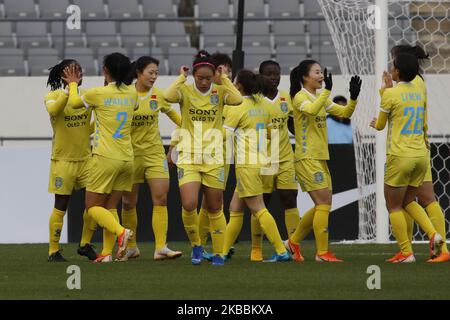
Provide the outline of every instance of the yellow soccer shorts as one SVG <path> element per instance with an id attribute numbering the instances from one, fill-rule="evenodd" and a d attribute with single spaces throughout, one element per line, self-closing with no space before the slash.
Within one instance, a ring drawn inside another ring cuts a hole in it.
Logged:
<path id="1" fill-rule="evenodd" d="M 291 161 L 286 161 L 276 164 L 272 164 L 272 166 L 278 166 L 277 174 L 271 175 L 262 175 L 263 187 L 264 193 L 272 193 L 275 189 L 290 190 L 298 190 L 298 183 L 295 172 L 294 163 Z"/>
<path id="2" fill-rule="evenodd" d="M 236 188 L 235 192 L 237 191 L 240 198 L 250 197 L 264 194 L 263 179 L 261 173 L 261 168 L 243 167 L 236 167 Z"/>
<path id="3" fill-rule="evenodd" d="M 49 185 L 48 189 L 49 193 L 61 195 L 71 195 L 74 189 L 79 189 L 86 188 L 87 182 L 88 182 L 91 159 L 87 160 L 79 161 L 51 160 L 49 176 Z"/>
<path id="4" fill-rule="evenodd" d="M 107 158 L 99 155 L 93 155 L 91 171 L 86 190 L 90 192 L 108 194 L 113 191 L 126 191 L 131 192 L 133 184 L 133 161 L 126 161 Z"/>
<path id="5" fill-rule="evenodd" d="M 428 156 L 410 158 L 404 157 L 400 157 L 392 155 L 387 155 L 385 167 L 384 183 L 392 187 L 407 187 L 405 186 L 419 187 L 423 183 L 426 172 L 430 162 Z"/>
<path id="6" fill-rule="evenodd" d="M 433 182 L 432 173 L 432 167 L 430 151 L 429 150 L 427 157 L 428 165 L 424 179 L 423 183 L 424 182 Z"/>
<path id="7" fill-rule="evenodd" d="M 135 184 L 142 183 L 147 180 L 154 179 L 169 179 L 169 172 L 167 160 L 164 153 L 155 153 L 157 154 L 140 155 L 134 157 L 133 167 L 134 173 L 133 183 Z"/>
<path id="8" fill-rule="evenodd" d="M 179 184 L 180 187 L 186 183 L 195 182 L 199 182 L 203 185 L 212 188 L 224 190 L 225 188 L 225 171 L 224 166 L 214 166 L 203 164 L 192 164 L 188 165 L 178 165 L 177 168 Z"/>
<path id="9" fill-rule="evenodd" d="M 330 173 L 327 164 L 326 160 L 302 159 L 294 163 L 295 168 L 295 172 L 300 185 L 303 192 L 308 192 L 328 188 L 326 189 L 332 190 L 332 181 Z"/>

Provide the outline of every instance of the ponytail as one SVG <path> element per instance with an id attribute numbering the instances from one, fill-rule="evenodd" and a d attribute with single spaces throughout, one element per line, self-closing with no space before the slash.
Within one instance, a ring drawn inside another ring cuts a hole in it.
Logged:
<path id="1" fill-rule="evenodd" d="M 109 72 L 111 76 L 114 80 L 116 82 L 116 86 L 119 88 L 122 84 L 126 84 L 129 79 L 129 75 L 131 71 L 131 63 L 129 58 L 121 53 L 116 52 L 105 56 L 104 59 L 104 66 Z"/>

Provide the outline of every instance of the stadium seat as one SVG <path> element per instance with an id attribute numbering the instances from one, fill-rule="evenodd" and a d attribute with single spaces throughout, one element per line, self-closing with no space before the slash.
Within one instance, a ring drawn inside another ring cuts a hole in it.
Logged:
<path id="1" fill-rule="evenodd" d="M 73 3 L 74 4 L 79 6 L 81 10 L 81 17 L 84 18 L 104 18 L 106 17 L 106 13 L 105 6 L 103 0 L 74 0 Z"/>
<path id="2" fill-rule="evenodd" d="M 154 18 L 177 17 L 177 6 L 170 0 L 142 0 L 142 4 L 143 12 L 144 17 Z"/>
<path id="3" fill-rule="evenodd" d="M 234 31 L 234 27 L 232 23 L 228 21 L 215 22 L 203 21 L 200 36 L 200 48 L 203 48 L 211 46 L 234 46 L 235 41 L 236 37 Z"/>
<path id="4" fill-rule="evenodd" d="M 12 48 L 0 48 L 0 76 L 25 76 L 26 72 L 24 62 L 24 54 L 22 49 Z"/>
<path id="5" fill-rule="evenodd" d="M 6 18 L 37 18 L 37 12 L 36 7 L 33 0 L 4 0 L 4 5 Z"/>
<path id="6" fill-rule="evenodd" d="M 78 61 L 82 67 L 84 75 L 98 75 L 99 69 L 97 61 L 95 60 L 93 51 L 91 48 L 75 47 L 69 47 L 65 49 L 64 59 L 74 59 Z"/>
<path id="7" fill-rule="evenodd" d="M 197 0 L 194 9 L 194 15 L 196 18 L 227 17 L 231 17 L 232 13 L 230 3 L 226 0 Z"/>
<path id="8" fill-rule="evenodd" d="M 109 13 L 112 18 L 135 18 L 142 17 L 138 2 L 137 0 L 107 0 L 108 5 Z"/>
<path id="9" fill-rule="evenodd" d="M 231 58 L 234 47 L 230 46 L 226 46 L 220 47 L 220 46 L 218 47 L 206 47 L 205 50 L 211 54 L 218 52 L 226 54 L 228 54 Z"/>
<path id="10" fill-rule="evenodd" d="M 304 15 L 305 17 L 312 18 L 323 17 L 323 15 L 321 7 L 318 1 L 316 0 L 303 0 L 303 4 L 302 2 Z"/>
<path id="11" fill-rule="evenodd" d="M 271 44 L 269 26 L 266 21 L 249 21 L 244 23 L 244 29 L 243 31 L 245 42 L 253 46 L 263 46 L 272 47 Z"/>
<path id="12" fill-rule="evenodd" d="M 51 22 L 51 38 L 53 47 L 61 47 L 65 44 L 66 47 L 82 47 L 87 45 L 86 38 L 83 31 L 85 27 L 85 23 L 81 23 L 81 29 L 75 29 L 71 30 L 66 28 L 65 22 Z"/>
<path id="13" fill-rule="evenodd" d="M 178 48 L 174 47 L 175 48 L 169 48 L 168 53 L 169 71 L 171 75 L 179 75 L 179 68 L 183 65 L 191 66 L 195 55 L 198 53 L 197 49 L 188 47 L 182 47 Z"/>
<path id="14" fill-rule="evenodd" d="M 190 40 L 189 35 L 186 34 L 183 22 L 172 22 L 162 21 L 155 23 L 154 46 L 160 47 L 166 51 L 170 47 L 190 47 Z"/>
<path id="15" fill-rule="evenodd" d="M 275 46 L 299 46 L 304 45 L 306 40 L 305 35 L 303 22 L 299 21 L 273 21 L 273 30 L 274 36 Z"/>
<path id="16" fill-rule="evenodd" d="M 58 56 L 58 52 L 56 49 L 48 48 L 32 48 L 28 50 L 28 64 L 29 72 L 30 76 L 41 76 L 49 74 L 49 68 L 57 64 L 59 60 Z"/>
<path id="17" fill-rule="evenodd" d="M 245 58 L 244 63 L 245 68 L 253 71 L 258 72 L 259 66 L 262 61 L 266 60 L 271 59 L 271 51 L 269 47 L 265 46 L 258 47 L 252 46 L 250 47 L 244 47 L 243 50 L 245 54 Z"/>
<path id="18" fill-rule="evenodd" d="M 269 16 L 272 17 L 299 17 L 300 15 L 300 5 L 299 0 L 270 0 L 268 1 L 269 9 Z"/>
<path id="19" fill-rule="evenodd" d="M 97 50 L 97 54 L 98 60 L 100 63 L 101 64 L 105 56 L 112 53 L 117 52 L 121 53 L 127 56 L 129 55 L 127 48 L 119 47 L 99 47 Z"/>
<path id="20" fill-rule="evenodd" d="M 47 22 L 27 22 L 21 21 L 16 23 L 16 35 L 18 39 L 19 45 L 23 47 L 50 47 L 50 37 L 47 31 Z"/>
<path id="21" fill-rule="evenodd" d="M 150 23 L 146 21 L 127 21 L 125 22 L 121 22 L 120 27 L 120 32 L 121 40 L 123 45 L 129 47 L 146 47 L 150 46 L 151 42 L 151 36 Z"/>
<path id="22" fill-rule="evenodd" d="M 131 57 L 133 61 L 138 59 L 139 57 L 144 56 L 150 56 L 159 60 L 160 64 L 159 65 L 159 75 L 167 75 L 169 74 L 168 69 L 168 63 L 167 59 L 165 59 L 163 52 L 161 48 L 151 47 L 137 47 L 133 49 Z"/>
<path id="23" fill-rule="evenodd" d="M 119 37 L 116 31 L 116 22 L 112 21 L 87 21 L 86 24 L 86 35 L 88 44 L 93 47 L 97 47 L 100 46 L 105 47 L 109 47 L 120 46 L 119 41 Z"/>
<path id="24" fill-rule="evenodd" d="M 0 22 L 0 48 L 3 47 L 15 47 L 15 42 L 13 36 L 12 37 L 13 31 L 12 26 L 12 22 Z"/>
<path id="25" fill-rule="evenodd" d="M 341 73 L 340 71 L 339 62 L 336 53 L 329 54 L 323 53 L 319 55 L 319 60 L 323 69 L 324 68 L 326 67 L 329 71 L 335 73 L 333 74 L 337 74 Z"/>
<path id="26" fill-rule="evenodd" d="M 306 46 L 278 46 L 277 49 L 277 53 L 276 58 L 277 62 L 281 65 L 282 74 L 289 74 L 292 69 L 296 66 L 303 60 L 306 58 L 307 51 Z"/>
<path id="27" fill-rule="evenodd" d="M 268 6 L 267 8 L 263 0 L 252 0 L 250 1 L 246 1 L 245 4 L 244 16 L 247 17 L 268 17 Z M 239 1 L 235 0 L 233 8 L 234 8 L 234 16 L 237 17 L 238 6 L 238 2 Z"/>
<path id="28" fill-rule="evenodd" d="M 39 0 L 39 11 L 40 17 L 45 18 L 56 18 L 65 17 L 66 15 L 66 11 L 69 5 L 69 1 L 67 0 Z"/>

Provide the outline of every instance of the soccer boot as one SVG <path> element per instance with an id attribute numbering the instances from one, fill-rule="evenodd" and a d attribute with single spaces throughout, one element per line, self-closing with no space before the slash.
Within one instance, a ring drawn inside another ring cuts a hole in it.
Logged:
<path id="1" fill-rule="evenodd" d="M 412 263 L 416 261 L 413 253 L 412 253 L 405 255 L 401 252 L 397 254 L 394 260 L 391 261 L 391 263 Z"/>
<path id="2" fill-rule="evenodd" d="M 217 253 L 214 257 L 213 255 L 212 264 L 214 266 L 223 266 L 225 262 L 224 258 L 218 254 Z"/>
<path id="3" fill-rule="evenodd" d="M 203 253 L 203 248 L 200 244 L 200 246 L 194 246 L 192 250 L 191 261 L 193 265 L 200 265 L 202 261 L 203 257 L 202 255 Z"/>
<path id="4" fill-rule="evenodd" d="M 113 262 L 112 255 L 113 254 L 101 255 L 101 254 L 97 256 L 99 257 L 92 262 L 94 263 L 108 263 Z"/>
<path id="5" fill-rule="evenodd" d="M 438 233 L 436 233 L 431 237 L 430 242 L 430 255 L 433 256 L 437 257 L 440 256 L 442 248 L 442 247 L 444 243 L 442 236 Z"/>
<path id="6" fill-rule="evenodd" d="M 276 253 L 268 260 L 264 260 L 264 262 L 286 262 L 291 260 L 289 253 L 287 251 L 282 254 L 276 254 Z"/>
<path id="7" fill-rule="evenodd" d="M 290 239 L 284 241 L 284 244 L 286 248 L 291 255 L 294 261 L 298 262 L 302 262 L 304 261 L 304 257 L 301 254 L 300 244 L 295 244 L 290 241 Z"/>
<path id="8" fill-rule="evenodd" d="M 140 255 L 140 251 L 137 246 L 134 248 L 127 248 L 127 249 L 124 255 L 120 259 L 118 258 L 114 261 L 124 262 L 129 260 L 130 259 L 135 259 L 139 257 Z"/>
<path id="9" fill-rule="evenodd" d="M 203 260 L 212 261 L 214 255 L 211 253 L 209 253 L 205 250 L 203 250 L 202 255 Z"/>
<path id="10" fill-rule="evenodd" d="M 133 235 L 133 231 L 125 228 L 121 235 L 118 238 L 118 249 L 116 254 L 116 258 L 120 260 L 126 253 L 127 246 L 129 238 L 131 238 Z"/>
<path id="11" fill-rule="evenodd" d="M 440 255 L 432 259 L 430 259 L 426 262 L 434 263 L 445 262 L 450 261 L 450 253 L 446 252 L 442 252 Z"/>
<path id="12" fill-rule="evenodd" d="M 94 249 L 94 246 L 90 244 L 85 244 L 83 247 L 79 246 L 77 250 L 77 253 L 81 256 L 86 256 L 89 260 L 93 261 L 94 260 L 98 257 L 98 255 Z"/>
<path id="13" fill-rule="evenodd" d="M 343 260 L 341 260 L 335 257 L 335 256 L 332 252 L 328 251 L 327 253 L 320 255 L 316 255 L 315 260 L 318 262 L 343 262 Z"/>
<path id="14" fill-rule="evenodd" d="M 161 260 L 170 259 L 174 259 L 178 258 L 182 256 L 182 252 L 178 251 L 174 251 L 168 248 L 166 244 L 162 249 L 158 250 L 155 250 L 154 255 L 154 260 L 158 261 Z"/>
<path id="15" fill-rule="evenodd" d="M 48 262 L 67 262 L 67 261 L 62 255 L 61 253 L 62 249 L 51 254 L 48 258 Z"/>

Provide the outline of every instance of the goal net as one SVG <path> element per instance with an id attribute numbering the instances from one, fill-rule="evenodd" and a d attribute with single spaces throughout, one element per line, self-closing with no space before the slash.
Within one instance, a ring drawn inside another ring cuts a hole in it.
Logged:
<path id="1" fill-rule="evenodd" d="M 362 75 L 364 79 L 358 107 L 352 118 L 358 185 L 361 196 L 359 203 L 359 240 L 375 240 L 377 232 L 376 213 L 376 177 L 375 132 L 369 125 L 370 120 L 378 114 L 380 98 L 378 92 L 380 80 L 375 77 L 376 59 L 375 32 L 378 27 L 379 17 L 382 13 L 372 0 L 319 0 L 329 29 L 333 39 L 343 76 L 347 78 L 354 74 Z M 387 0 L 388 27 L 386 31 L 388 39 L 388 49 L 397 44 L 421 45 L 431 57 L 422 67 L 428 94 L 429 114 L 428 118 L 434 185 L 437 198 L 446 215 L 447 233 L 449 229 L 450 203 L 450 180 L 449 176 L 450 156 L 450 109 L 448 105 L 450 98 L 450 0 L 429 1 L 397 0 Z M 414 236 L 414 240 L 426 240 L 426 236 L 416 228 Z"/>

